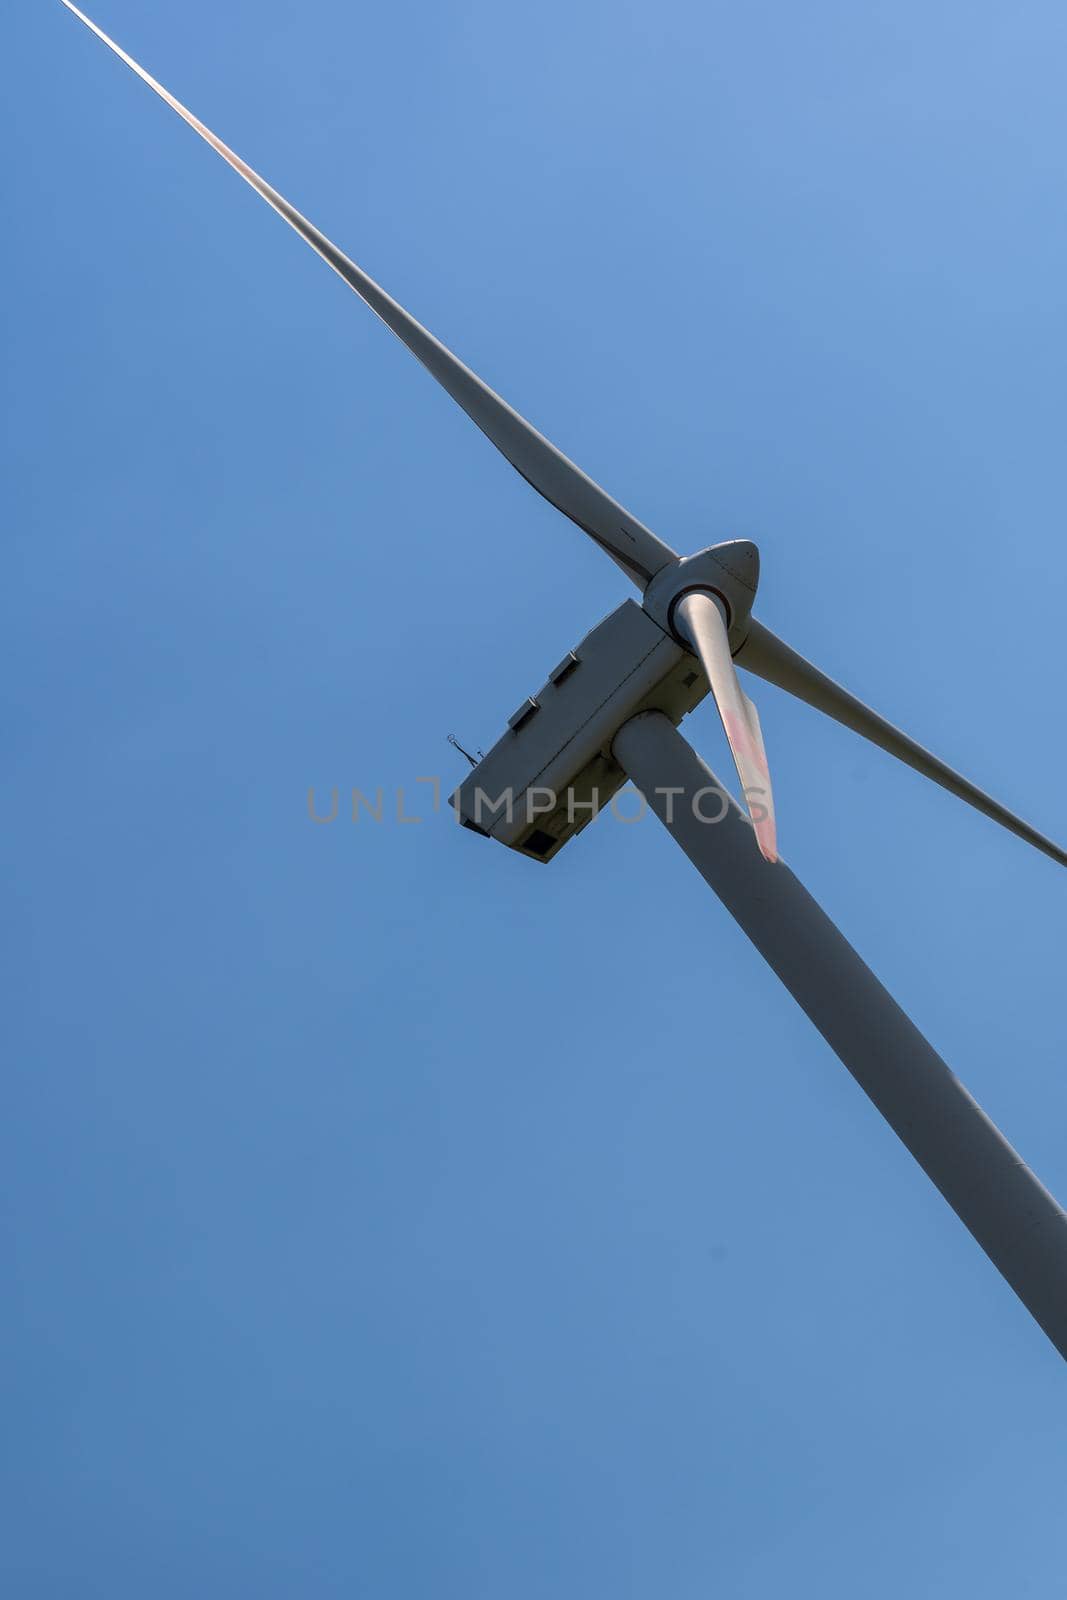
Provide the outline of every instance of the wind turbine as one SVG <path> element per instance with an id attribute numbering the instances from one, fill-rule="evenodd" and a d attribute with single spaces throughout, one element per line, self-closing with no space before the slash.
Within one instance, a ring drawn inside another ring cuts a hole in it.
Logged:
<path id="1" fill-rule="evenodd" d="M 532 487 L 596 542 L 641 590 L 641 604 L 627 600 L 571 651 L 509 720 L 508 729 L 451 798 L 463 824 L 541 862 L 552 859 L 629 777 L 1059 1350 L 1067 1359 L 1067 1216 L 778 856 L 770 778 L 758 714 L 739 684 L 737 664 L 851 728 L 1065 866 L 1066 852 L 894 727 L 800 656 L 751 614 L 760 576 L 758 550 L 737 539 L 683 558 L 605 492 L 509 406 L 68 0 L 62 2 L 200 135 L 290 224 L 401 340 Z M 677 724 L 709 691 L 718 709 L 749 812 L 745 815 L 678 731 Z"/>

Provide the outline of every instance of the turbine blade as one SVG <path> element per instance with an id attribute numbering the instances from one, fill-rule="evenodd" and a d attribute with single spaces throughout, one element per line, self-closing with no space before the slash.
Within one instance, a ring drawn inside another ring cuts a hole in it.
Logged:
<path id="1" fill-rule="evenodd" d="M 708 679 L 730 748 L 761 853 L 771 864 L 777 860 L 776 829 L 772 788 L 759 717 L 755 707 L 740 686 L 731 656 L 726 619 L 720 603 L 710 592 L 695 591 L 683 596 L 675 609 L 675 619 L 692 644 Z"/>
<path id="2" fill-rule="evenodd" d="M 734 658 L 737 664 L 783 689 L 856 732 L 955 795 L 1062 865 L 1067 866 L 1067 852 L 889 723 L 806 660 L 765 627 L 753 620 L 747 639 Z"/>
<path id="3" fill-rule="evenodd" d="M 641 589 L 656 572 L 677 560 L 677 554 L 630 514 L 497 395 L 188 110 L 70 0 L 62 3 L 182 118 L 325 260 L 407 347 L 529 484 L 595 541 Z"/>
<path id="4" fill-rule="evenodd" d="M 717 780 L 667 717 L 659 712 L 647 712 L 628 721 L 614 737 L 613 755 L 730 913 L 1060 1352 L 1067 1359 L 1067 1216 L 783 861 L 772 870 L 745 848 L 746 825 L 732 802 L 718 819 L 703 814 L 701 797 Z M 711 996 L 728 1005 L 733 996 Z M 758 1053 L 745 1067 L 759 1066 Z"/>

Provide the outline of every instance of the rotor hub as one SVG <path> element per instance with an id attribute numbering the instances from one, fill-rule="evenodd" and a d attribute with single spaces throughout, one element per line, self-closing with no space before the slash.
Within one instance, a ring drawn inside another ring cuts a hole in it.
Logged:
<path id="1" fill-rule="evenodd" d="M 737 652 L 747 636 L 751 611 L 759 582 L 760 560 L 757 546 L 749 540 L 732 540 L 711 547 L 669 565 L 655 575 L 644 594 L 643 605 L 646 612 L 663 630 L 691 650 L 691 646 L 685 633 L 676 626 L 674 613 L 683 595 L 698 590 L 709 592 L 721 601 L 725 611 L 731 651 Z"/>

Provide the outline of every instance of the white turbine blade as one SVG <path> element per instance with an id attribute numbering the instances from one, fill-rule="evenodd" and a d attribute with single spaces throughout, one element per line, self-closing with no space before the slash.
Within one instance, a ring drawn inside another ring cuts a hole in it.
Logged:
<path id="1" fill-rule="evenodd" d="M 498 396 L 162 86 L 69 0 L 62 2 L 182 118 L 326 261 L 409 349 L 529 484 L 592 538 L 642 589 L 656 572 L 678 559 L 676 553 L 633 517 Z"/>
<path id="2" fill-rule="evenodd" d="M 794 695 L 861 735 L 972 806 L 1062 865 L 1067 866 L 1067 852 L 931 754 L 817 669 L 765 627 L 753 620 L 747 639 L 735 658 L 737 664 Z"/>
<path id="3" fill-rule="evenodd" d="M 770 776 L 757 709 L 741 689 L 731 657 L 726 619 L 720 603 L 707 591 L 695 591 L 683 596 L 677 606 L 674 619 L 690 640 L 705 671 L 728 740 L 761 853 L 771 864 L 777 860 L 776 826 Z"/>

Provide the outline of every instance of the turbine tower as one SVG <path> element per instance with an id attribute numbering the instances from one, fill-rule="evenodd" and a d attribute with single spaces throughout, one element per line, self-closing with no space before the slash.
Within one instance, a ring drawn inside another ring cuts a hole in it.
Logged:
<path id="1" fill-rule="evenodd" d="M 289 223 L 399 338 L 532 487 L 590 537 L 637 585 L 642 601 L 627 600 L 569 652 L 510 718 L 505 732 L 451 798 L 463 825 L 541 862 L 549 862 L 629 778 L 1060 1351 L 1067 1359 L 1067 1217 L 778 855 L 773 795 L 758 713 L 740 685 L 736 666 L 778 686 L 860 734 L 1065 866 L 1067 853 L 832 681 L 752 616 L 759 580 L 759 552 L 751 542 L 734 539 L 683 558 L 608 495 L 495 393 L 75 6 L 62 2 L 182 118 Z M 718 709 L 747 808 L 746 816 L 678 731 L 678 723 L 709 693 Z"/>

